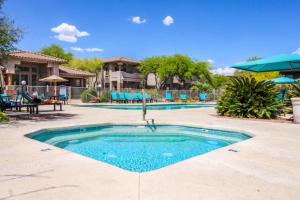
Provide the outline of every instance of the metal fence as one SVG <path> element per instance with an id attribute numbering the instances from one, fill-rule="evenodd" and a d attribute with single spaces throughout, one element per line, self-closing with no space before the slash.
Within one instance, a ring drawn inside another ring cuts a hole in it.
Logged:
<path id="1" fill-rule="evenodd" d="M 60 95 L 61 86 L 26 86 L 12 85 L 10 86 L 6 86 L 6 90 L 15 91 L 19 92 L 23 90 L 27 92 L 30 95 L 34 95 L 42 96 L 46 98 L 53 96 Z M 165 101 L 165 96 L 167 92 L 171 93 L 174 100 L 179 100 L 181 95 L 186 95 L 189 100 L 197 100 L 199 97 L 199 92 L 194 90 L 165 90 L 149 89 L 145 89 L 145 92 L 149 94 L 152 99 L 159 101 Z M 82 92 L 89 88 L 81 87 L 73 87 L 65 86 L 67 95 L 69 99 L 80 99 Z M 206 97 L 208 101 L 215 101 L 222 94 L 222 90 L 214 90 L 211 92 L 206 92 Z M 97 93 L 100 98 L 104 97 L 109 100 L 111 100 L 111 91 L 108 89 L 103 89 L 97 88 Z M 123 88 L 120 92 L 129 93 L 142 93 L 142 89 Z"/>

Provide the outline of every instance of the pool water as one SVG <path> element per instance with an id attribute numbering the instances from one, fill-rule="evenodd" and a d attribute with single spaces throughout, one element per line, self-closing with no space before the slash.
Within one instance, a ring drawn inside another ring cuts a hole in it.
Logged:
<path id="1" fill-rule="evenodd" d="M 173 110 L 182 109 L 195 108 L 199 108 L 214 107 L 214 105 L 210 104 L 162 104 L 156 105 L 150 104 L 152 105 L 147 105 L 147 110 Z M 130 104 L 126 105 L 77 105 L 81 107 L 102 108 L 106 109 L 125 110 L 142 110 L 142 105 L 137 105 Z"/>
<path id="2" fill-rule="evenodd" d="M 86 128 L 80 128 L 64 130 L 58 130 L 44 131 L 28 135 L 30 138 L 53 145 L 60 148 L 113 165 L 126 170 L 134 172 L 145 172 L 161 168 L 211 151 L 250 138 L 248 135 L 235 132 L 180 126 L 163 125 L 155 126 L 114 125 L 102 126 Z"/>

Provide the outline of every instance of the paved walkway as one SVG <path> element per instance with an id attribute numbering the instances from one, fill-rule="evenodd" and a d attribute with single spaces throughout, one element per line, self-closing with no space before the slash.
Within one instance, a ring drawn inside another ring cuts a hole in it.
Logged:
<path id="1" fill-rule="evenodd" d="M 198 156 L 161 169 L 145 173 L 132 173 L 104 163 L 42 143 L 24 137 L 24 134 L 43 128 L 50 128 L 98 123 L 135 124 L 142 123 L 141 111 L 128 111 L 64 106 L 65 111 L 54 114 L 48 113 L 43 117 L 31 120 L 21 120 L 5 125 L 0 125 L 0 200 L 35 199 L 41 200 L 66 199 L 118 199 L 122 200 L 127 199 L 160 200 L 179 199 L 199 200 L 203 199 L 222 200 L 228 199 L 245 200 L 265 199 L 292 200 L 300 199 L 300 125 L 285 123 L 251 120 L 242 120 L 216 117 L 214 108 L 207 108 L 165 111 L 149 111 L 147 118 L 154 118 L 156 123 L 180 124 L 222 129 L 237 130 L 251 133 L 256 136 L 251 139 Z M 238 150 L 237 152 L 227 151 L 230 149 Z"/>

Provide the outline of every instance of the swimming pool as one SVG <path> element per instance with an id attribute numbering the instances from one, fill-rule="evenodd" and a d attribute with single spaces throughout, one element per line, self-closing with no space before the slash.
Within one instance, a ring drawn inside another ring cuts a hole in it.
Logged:
<path id="1" fill-rule="evenodd" d="M 226 131 L 182 126 L 167 125 L 149 126 L 125 125 L 104 125 L 91 127 L 54 130 L 47 130 L 41 131 L 27 135 L 27 137 L 73 152 L 107 163 L 132 172 L 145 172 L 161 168 L 208 152 L 231 144 L 245 140 L 251 137 L 242 133 Z"/>
<path id="2" fill-rule="evenodd" d="M 214 107 L 214 105 L 212 104 L 160 104 L 154 105 L 156 104 L 149 104 L 151 105 L 147 105 L 147 110 L 175 110 L 180 109 L 199 108 Z M 137 105 L 131 104 L 128 104 L 124 105 L 77 105 L 80 107 L 85 107 L 98 108 L 107 109 L 126 110 L 142 110 L 142 105 L 138 104 Z"/>

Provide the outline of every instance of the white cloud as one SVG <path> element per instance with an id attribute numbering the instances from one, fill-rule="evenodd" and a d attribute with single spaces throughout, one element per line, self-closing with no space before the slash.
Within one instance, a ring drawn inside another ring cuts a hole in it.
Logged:
<path id="1" fill-rule="evenodd" d="M 83 52 L 85 50 L 79 47 L 70 47 L 70 49 L 74 51 Z"/>
<path id="2" fill-rule="evenodd" d="M 77 42 L 78 38 L 81 37 L 89 36 L 90 35 L 88 32 L 84 31 L 79 31 L 74 25 L 70 25 L 66 23 L 63 23 L 59 25 L 59 26 L 51 28 L 51 31 L 58 34 L 54 36 L 54 37 L 61 41 L 69 42 L 73 43 Z"/>
<path id="3" fill-rule="evenodd" d="M 146 23 L 146 19 L 141 19 L 141 17 L 139 16 L 135 16 L 131 18 L 131 21 L 136 24 L 141 24 Z"/>
<path id="4" fill-rule="evenodd" d="M 233 75 L 235 71 L 235 69 L 233 68 L 225 67 L 223 68 L 219 67 L 221 68 L 214 69 L 213 68 L 212 73 L 220 75 L 226 75 L 224 76 Z"/>
<path id="5" fill-rule="evenodd" d="M 208 59 L 207 62 L 211 64 L 215 63 L 214 62 L 214 60 L 212 59 Z"/>
<path id="6" fill-rule="evenodd" d="M 299 54 L 300 56 L 300 47 L 294 51 L 293 54 Z"/>
<path id="7" fill-rule="evenodd" d="M 88 48 L 74 47 L 70 47 L 71 50 L 81 52 L 102 52 L 105 50 L 98 48 Z"/>
<path id="8" fill-rule="evenodd" d="M 174 23 L 174 21 L 173 17 L 169 16 L 166 16 L 162 21 L 164 25 L 169 26 Z"/>
<path id="9" fill-rule="evenodd" d="M 105 50 L 98 48 L 86 48 L 85 50 L 88 52 L 102 52 Z"/>

